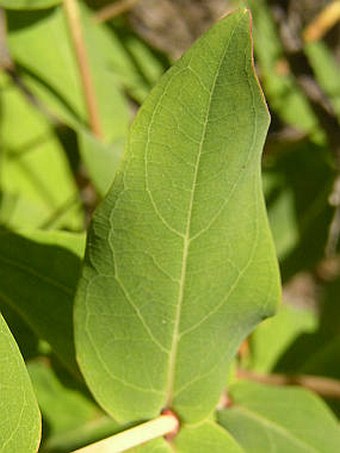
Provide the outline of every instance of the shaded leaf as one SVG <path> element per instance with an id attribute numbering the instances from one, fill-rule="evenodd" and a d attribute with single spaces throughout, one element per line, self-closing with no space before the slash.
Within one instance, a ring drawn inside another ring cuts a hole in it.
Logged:
<path id="1" fill-rule="evenodd" d="M 37 356 L 38 356 L 40 352 L 39 347 L 39 340 L 32 330 L 17 312 L 4 302 L 0 296 L 0 310 L 18 346 L 25 361 L 32 359 Z"/>
<path id="2" fill-rule="evenodd" d="M 73 299 L 80 269 L 80 260 L 85 236 L 59 232 L 28 232 L 28 238 L 6 231 L 0 231 L 0 277 L 1 283 L 0 296 L 3 302 L 7 304 L 22 317 L 36 334 L 50 343 L 54 352 L 69 369 L 73 373 L 78 374 L 74 351 L 72 318 Z"/>
<path id="3" fill-rule="evenodd" d="M 46 360 L 35 360 L 28 363 L 28 369 L 37 397 L 43 418 L 44 434 L 41 450 L 50 452 L 65 451 L 71 451 L 88 443 L 94 442 L 102 437 L 111 435 L 119 429 L 118 425 L 113 420 L 106 416 L 92 400 L 77 389 L 65 386 L 58 378 Z"/>
<path id="4" fill-rule="evenodd" d="M 87 131 L 83 130 L 79 132 L 79 147 L 83 162 L 87 169 L 90 178 L 99 194 L 102 196 L 106 195 L 112 182 L 120 160 L 124 145 L 122 141 L 109 145 L 100 141 L 90 133 Z"/>
<path id="5" fill-rule="evenodd" d="M 331 377 L 336 379 L 340 379 L 340 370 L 338 364 L 338 359 L 340 355 L 340 308 L 339 304 L 340 284 L 340 279 L 336 278 L 333 282 L 329 282 L 324 288 L 320 300 L 320 324 L 315 332 L 301 334 L 290 347 L 282 356 L 277 364 L 276 370 L 291 373 L 299 373 L 321 375 Z"/>
<path id="6" fill-rule="evenodd" d="M 75 316 L 76 341 L 78 360 L 87 381 L 96 398 L 112 416 L 122 422 L 155 417 L 165 405 L 171 407 L 185 421 L 202 420 L 214 409 L 224 385 L 229 364 L 241 340 L 260 320 L 274 312 L 279 294 L 278 271 L 265 215 L 260 176 L 260 156 L 268 124 L 268 113 L 253 69 L 248 11 L 241 11 L 220 22 L 198 42 L 161 80 L 143 106 L 132 128 L 123 164 L 106 199 L 97 211 L 90 231 L 83 275 L 77 297 Z"/>
<path id="7" fill-rule="evenodd" d="M 340 431 L 336 419 L 321 399 L 306 390 L 299 388 L 282 388 L 266 386 L 253 383 L 241 382 L 229 390 L 233 403 L 232 407 L 218 413 L 219 422 L 233 435 L 246 452 L 264 452 L 271 451 L 283 453 L 297 452 L 312 452 L 337 453 L 340 443 Z"/>
<path id="8" fill-rule="evenodd" d="M 307 44 L 305 47 L 305 51 L 311 65 L 319 83 L 324 92 L 327 94 L 338 118 L 340 118 L 340 88 L 339 73 L 340 67 L 338 62 L 324 42 L 320 41 Z"/>
<path id="9" fill-rule="evenodd" d="M 331 219 L 334 211 L 329 204 L 328 199 L 333 184 L 334 172 L 329 164 L 327 149 L 316 145 L 311 142 L 291 146 L 289 153 L 284 153 L 276 158 L 266 160 L 265 173 L 265 181 L 268 177 L 272 180 L 266 191 L 266 199 L 269 219 L 281 266 L 282 278 L 284 282 L 301 270 L 309 270 L 314 268 L 324 257 Z"/>
<path id="10" fill-rule="evenodd" d="M 257 328 L 251 336 L 250 341 L 250 356 L 247 365 L 252 371 L 264 373 L 270 372 L 274 369 L 276 364 L 284 353 L 302 333 L 311 332 L 315 331 L 317 327 L 317 321 L 315 313 L 309 310 L 287 305 L 282 305 L 277 315 L 270 319 L 266 320 L 260 325 Z"/>
<path id="11" fill-rule="evenodd" d="M 1 314 L 0 315 L 0 411 L 1 415 L 0 432 L 0 451 L 5 452 L 24 452 L 31 453 L 36 452 L 40 441 L 41 425 L 39 409 L 36 401 L 31 383 L 23 360 L 19 350 Z"/>
<path id="12" fill-rule="evenodd" d="M 263 83 L 265 93 L 270 103 L 270 107 L 276 112 L 283 121 L 292 126 L 308 133 L 314 132 L 318 129 L 318 124 L 314 114 L 311 109 L 306 98 L 299 88 L 292 73 L 285 59 L 281 42 L 270 10 L 269 3 L 265 0 L 251 0 L 249 3 L 254 17 L 255 29 L 254 34 L 255 50 L 261 69 L 261 79 Z"/>

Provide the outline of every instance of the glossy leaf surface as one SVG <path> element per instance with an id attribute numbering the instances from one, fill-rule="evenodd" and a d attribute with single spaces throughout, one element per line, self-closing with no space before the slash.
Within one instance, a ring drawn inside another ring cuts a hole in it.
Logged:
<path id="1" fill-rule="evenodd" d="M 75 322 L 77 352 L 80 366 L 94 395 L 109 413 L 122 422 L 153 417 L 165 406 L 171 407 L 187 422 L 205 419 L 215 407 L 225 383 L 228 366 L 240 342 L 259 321 L 273 313 L 279 296 L 279 283 L 277 267 L 264 209 L 260 175 L 260 156 L 269 121 L 266 106 L 253 69 L 248 11 L 241 11 L 226 18 L 205 34 L 161 80 L 143 106 L 132 128 L 123 162 L 107 197 L 96 213 L 90 232 L 84 270 L 76 302 Z"/>

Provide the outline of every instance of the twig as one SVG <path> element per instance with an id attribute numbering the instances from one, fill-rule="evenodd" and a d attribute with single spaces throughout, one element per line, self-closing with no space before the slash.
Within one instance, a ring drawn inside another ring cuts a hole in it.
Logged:
<path id="1" fill-rule="evenodd" d="M 265 375 L 250 371 L 238 369 L 237 376 L 242 379 L 247 379 L 261 383 L 279 386 L 284 386 L 297 385 L 308 389 L 323 397 L 336 399 L 340 399 L 340 381 L 334 379 L 317 376 L 307 375 L 294 375 L 272 374 Z"/>
<path id="2" fill-rule="evenodd" d="M 93 133 L 97 138 L 101 139 L 103 135 L 101 127 L 97 101 L 93 85 L 88 58 L 86 50 L 82 31 L 79 11 L 77 3 L 77 0 L 64 0 L 63 4 L 66 18 L 68 22 L 71 37 L 73 44 L 76 57 L 83 90 L 84 98 L 88 114 L 90 125 Z"/>
<path id="3" fill-rule="evenodd" d="M 95 14 L 94 17 L 95 22 L 99 23 L 107 21 L 112 19 L 122 14 L 127 12 L 135 6 L 140 0 L 120 0 L 115 2 L 104 7 Z"/>
<path id="4" fill-rule="evenodd" d="M 320 40 L 340 19 L 340 1 L 334 1 L 327 5 L 321 12 L 306 28 L 303 33 L 303 37 L 305 42 L 311 42 Z"/>
<path id="5" fill-rule="evenodd" d="M 11 58 L 9 52 L 7 45 L 7 27 L 6 16 L 5 12 L 3 8 L 0 8 L 0 68 L 4 70 L 11 69 L 13 68 L 13 63 Z"/>
<path id="6" fill-rule="evenodd" d="M 155 419 L 142 424 L 90 445 L 72 452 L 75 453 L 115 453 L 122 452 L 139 445 L 162 436 L 177 433 L 179 426 L 178 419 L 172 414 L 164 414 Z"/>

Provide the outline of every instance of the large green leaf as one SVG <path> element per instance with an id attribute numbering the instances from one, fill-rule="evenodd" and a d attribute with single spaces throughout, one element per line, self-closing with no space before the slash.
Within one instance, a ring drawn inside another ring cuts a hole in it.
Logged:
<path id="1" fill-rule="evenodd" d="M 22 9 L 26 10 L 33 9 L 38 9 L 47 8 L 57 4 L 61 3 L 62 0 L 0 0 L 0 6 L 5 8 L 14 9 Z"/>
<path id="2" fill-rule="evenodd" d="M 48 341 L 56 354 L 72 373 L 77 373 L 77 368 L 74 350 L 72 321 L 73 299 L 80 269 L 80 258 L 84 244 L 84 235 L 79 235 L 62 232 L 34 232 L 28 233 L 28 238 L 6 231 L 0 231 L 0 278 L 1 282 L 0 295 L 2 302 L 7 304 L 20 315 L 38 336 Z"/>
<path id="3" fill-rule="evenodd" d="M 132 128 L 122 166 L 107 197 L 96 213 L 90 232 L 83 274 L 76 301 L 75 326 L 78 361 L 89 385 L 100 404 L 120 422 L 156 416 L 164 406 L 169 406 L 187 422 L 202 420 L 214 409 L 224 385 L 229 364 L 240 342 L 261 319 L 274 313 L 279 294 L 278 271 L 265 214 L 260 175 L 260 155 L 269 120 L 267 110 L 253 69 L 248 11 L 241 11 L 216 24 L 161 80 L 143 106 Z"/>
<path id="4" fill-rule="evenodd" d="M 230 393 L 233 403 L 231 408 L 221 411 L 218 417 L 220 422 L 237 440 L 246 452 L 264 453 L 269 451 L 284 453 L 308 453 L 312 452 L 325 453 L 338 453 L 340 442 L 340 431 L 336 419 L 321 399 L 301 388 L 282 388 L 266 386 L 260 384 L 241 382 L 233 387 Z"/>
<path id="5" fill-rule="evenodd" d="M 5 453 L 16 452 L 22 452 L 29 453 L 37 451 L 40 439 L 41 426 L 39 409 L 33 391 L 25 365 L 19 350 L 1 314 L 0 315 L 0 412 L 1 416 L 0 429 L 0 451 Z"/>

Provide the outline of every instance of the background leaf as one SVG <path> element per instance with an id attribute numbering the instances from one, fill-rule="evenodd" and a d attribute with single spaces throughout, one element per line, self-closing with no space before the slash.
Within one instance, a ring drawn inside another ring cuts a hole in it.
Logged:
<path id="1" fill-rule="evenodd" d="M 0 6 L 5 8 L 12 9 L 22 9 L 26 10 L 33 9 L 41 9 L 50 7 L 55 5 L 61 3 L 62 0 L 0 0 Z"/>
<path id="2" fill-rule="evenodd" d="M 42 114 L 35 109 L 3 73 L 0 77 L 1 101 L 1 123 L 0 184 L 1 203 L 0 208 L 0 220 L 2 224 L 15 229 L 28 228 L 39 228 L 46 224 L 51 228 L 64 228 L 80 231 L 83 227 L 83 215 L 80 208 L 78 190 L 75 184 L 71 170 L 60 142 L 52 126 Z M 20 133 L 17 131 L 20 124 Z"/>
<path id="3" fill-rule="evenodd" d="M 0 450 L 4 452 L 21 452 L 34 453 L 38 448 L 40 437 L 41 426 L 39 409 L 33 391 L 25 365 L 18 348 L 1 314 L 0 315 L 0 413 L 2 413 L 0 427 Z"/>
<path id="4" fill-rule="evenodd" d="M 161 80 L 141 109 L 130 134 L 128 149 L 123 159 L 124 163 L 106 199 L 96 213 L 90 232 L 84 270 L 76 302 L 75 325 L 77 352 L 80 366 L 94 395 L 107 411 L 121 422 L 156 416 L 164 406 L 171 406 L 185 422 L 203 420 L 214 408 L 225 383 L 228 366 L 241 340 L 263 318 L 273 313 L 279 294 L 278 272 L 264 210 L 260 176 L 260 156 L 268 124 L 268 114 L 253 70 L 248 12 L 242 11 L 220 22 L 197 43 Z"/>
<path id="5" fill-rule="evenodd" d="M 80 83 L 78 69 L 74 56 L 74 52 L 62 8 L 57 7 L 47 11 L 29 12 L 22 13 L 12 11 L 8 13 L 9 43 L 10 52 L 20 70 L 22 78 L 35 95 L 45 103 L 50 110 L 64 122 L 75 129 L 87 128 L 87 114 L 83 98 L 82 87 Z M 99 26 L 95 25 L 87 9 L 83 4 L 81 16 L 86 46 L 104 134 L 107 141 L 114 141 L 125 137 L 129 119 L 127 102 L 121 91 L 117 76 L 110 69 L 112 56 L 107 51 L 108 43 Z M 115 47 L 111 45 L 111 51 L 115 52 Z M 35 55 L 40 55 L 38 60 Z"/>
<path id="6" fill-rule="evenodd" d="M 10 306 L 31 328 L 37 335 L 51 344 L 53 350 L 70 371 L 77 375 L 78 371 L 75 358 L 72 321 L 73 299 L 80 270 L 80 258 L 84 244 L 84 235 L 78 235 L 62 232 L 30 232 L 28 238 L 6 231 L 0 231 L 0 279 L 2 283 L 0 293 L 1 302 Z"/>
<path id="7" fill-rule="evenodd" d="M 321 399 L 301 388 L 280 388 L 245 382 L 241 382 L 230 388 L 230 396 L 232 400 L 232 407 L 218 413 L 218 420 L 235 438 L 246 452 L 254 452 L 277 451 L 284 453 L 293 452 L 309 452 L 314 451 L 328 453 L 337 453 L 340 440 L 340 431 L 336 419 Z"/>
<path id="8" fill-rule="evenodd" d="M 60 379 L 60 374 L 56 373 L 49 362 L 47 358 L 40 358 L 29 362 L 27 366 L 42 414 L 43 418 L 43 437 L 41 446 L 39 451 L 52 453 L 71 451 L 102 438 L 111 435 L 121 428 L 113 420 L 103 413 L 87 393 L 78 391 L 79 389 Z"/>
<path id="9" fill-rule="evenodd" d="M 105 196 L 113 180 L 116 169 L 117 170 L 124 145 L 123 141 L 118 141 L 112 144 L 106 144 L 99 140 L 89 132 L 85 130 L 81 130 L 78 135 L 79 139 L 79 148 L 83 162 L 87 169 L 92 182 L 99 194 L 103 197 Z"/>
<path id="10" fill-rule="evenodd" d="M 259 325 L 250 338 L 250 357 L 247 366 L 253 371 L 264 373 L 272 372 L 279 360 L 299 336 L 305 333 L 314 332 L 317 328 L 317 315 L 310 310 L 296 307 L 286 304 L 281 306 L 279 311 L 276 316 L 265 321 Z M 242 366 L 246 365 L 242 363 Z"/>
<path id="11" fill-rule="evenodd" d="M 224 452 L 237 453 L 242 453 L 243 449 L 239 446 L 232 436 L 215 423 L 207 421 L 207 422 L 197 425 L 189 426 L 191 425 L 183 426 L 179 434 L 174 441 L 175 451 L 179 453 L 183 453 L 199 451 L 203 452 L 226 453 Z"/>

